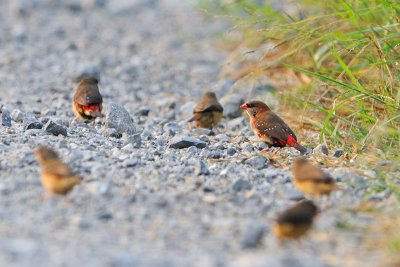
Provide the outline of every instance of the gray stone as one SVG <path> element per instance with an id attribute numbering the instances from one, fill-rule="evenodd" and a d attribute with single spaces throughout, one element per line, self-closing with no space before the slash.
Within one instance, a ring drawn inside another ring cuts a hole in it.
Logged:
<path id="1" fill-rule="evenodd" d="M 207 144 L 204 142 L 196 138 L 191 137 L 186 135 L 179 135 L 181 136 L 176 136 L 171 139 L 169 143 L 169 147 L 172 148 L 178 149 L 187 148 L 191 146 L 195 146 L 198 148 L 205 148 Z"/>
<path id="2" fill-rule="evenodd" d="M 206 136 L 210 136 L 214 135 L 214 133 L 212 129 L 202 128 L 195 128 L 191 129 L 191 134 L 198 136 L 202 136 L 202 135 Z"/>
<path id="3" fill-rule="evenodd" d="M 42 129 L 43 127 L 43 123 L 35 118 L 33 117 L 29 117 L 24 119 L 24 130 L 38 129 Z"/>
<path id="4" fill-rule="evenodd" d="M 131 144 L 135 148 L 140 148 L 142 143 L 141 135 L 139 134 L 128 135 L 124 133 L 122 136 L 122 140 L 124 140 L 124 145 Z"/>
<path id="5" fill-rule="evenodd" d="M 244 117 L 241 116 L 234 119 L 232 119 L 227 122 L 227 128 L 233 131 L 235 131 L 241 129 L 245 127 L 249 127 L 248 122 Z"/>
<path id="6" fill-rule="evenodd" d="M 133 121 L 127 110 L 119 104 L 112 103 L 110 104 L 105 106 L 103 110 L 105 115 L 105 126 L 108 128 L 113 128 L 117 130 L 119 134 L 127 133 L 125 134 L 131 135 L 135 133 L 135 127 L 133 123 Z"/>
<path id="7" fill-rule="evenodd" d="M 146 106 L 141 106 L 135 114 L 135 115 L 142 116 L 148 116 L 150 111 L 150 107 Z"/>
<path id="8" fill-rule="evenodd" d="M 236 154 L 237 150 L 235 147 L 229 147 L 227 150 L 227 155 L 232 156 L 235 154 Z"/>
<path id="9" fill-rule="evenodd" d="M 121 138 L 122 135 L 119 133 L 118 132 L 115 128 L 108 128 L 104 129 L 103 133 L 105 137 L 120 138 Z"/>
<path id="10" fill-rule="evenodd" d="M 11 117 L 13 121 L 18 122 L 22 122 L 24 119 L 26 115 L 25 113 L 18 109 L 14 109 L 11 113 Z"/>
<path id="11" fill-rule="evenodd" d="M 252 187 L 251 183 L 249 181 L 241 179 L 238 179 L 233 185 L 233 190 L 238 192 L 243 191 L 250 190 Z"/>
<path id="12" fill-rule="evenodd" d="M 261 225 L 253 222 L 248 225 L 245 232 L 244 236 L 242 240 L 242 247 L 245 248 L 254 248 L 258 246 L 260 244 L 266 230 L 266 226 L 265 225 Z"/>
<path id="13" fill-rule="evenodd" d="M 260 156 L 256 156 L 254 157 L 249 159 L 245 161 L 245 163 L 257 169 L 257 170 L 261 170 L 262 169 L 266 166 L 267 160 L 265 157 Z"/>
<path id="14" fill-rule="evenodd" d="M 210 173 L 207 165 L 204 160 L 197 160 L 195 166 L 195 173 L 198 175 L 209 175 L 209 173 Z"/>
<path id="15" fill-rule="evenodd" d="M 44 127 L 44 130 L 56 136 L 60 135 L 67 136 L 67 129 L 63 126 L 59 125 L 55 123 L 51 120 L 49 120 Z"/>
<path id="16" fill-rule="evenodd" d="M 96 64 L 88 62 L 83 62 L 78 65 L 75 72 L 70 75 L 70 79 L 74 82 L 78 83 L 79 82 L 84 78 L 89 77 L 93 77 L 100 81 L 100 69 Z"/>
<path id="17" fill-rule="evenodd" d="M 223 97 L 220 102 L 224 109 L 224 115 L 229 118 L 231 119 L 236 118 L 241 116 L 243 112 L 244 111 L 240 109 L 240 105 L 244 104 L 244 98 L 239 94 L 228 94 Z"/>
<path id="18" fill-rule="evenodd" d="M 344 154 L 344 151 L 340 149 L 338 150 L 336 150 L 333 155 L 333 157 L 339 158 L 340 157 Z"/>
<path id="19" fill-rule="evenodd" d="M 9 114 L 7 113 L 9 112 L 3 112 L 2 114 L 1 112 L 0 123 L 1 125 L 5 127 L 11 127 L 11 118 Z"/>
<path id="20" fill-rule="evenodd" d="M 328 155 L 329 153 L 328 147 L 324 144 L 321 144 L 319 145 L 313 149 L 313 153 L 316 154 L 323 154 Z"/>

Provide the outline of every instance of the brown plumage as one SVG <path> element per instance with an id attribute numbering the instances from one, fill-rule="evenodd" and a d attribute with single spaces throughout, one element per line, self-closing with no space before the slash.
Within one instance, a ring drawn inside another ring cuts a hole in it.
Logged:
<path id="1" fill-rule="evenodd" d="M 211 129 L 217 125 L 221 119 L 223 115 L 223 108 L 218 101 L 215 93 L 211 92 L 206 92 L 198 103 L 193 112 L 193 117 L 188 122 L 193 122 L 196 127 L 207 128 Z"/>
<path id="2" fill-rule="evenodd" d="M 297 239 L 304 235 L 312 226 L 313 220 L 318 213 L 318 209 L 312 201 L 307 200 L 298 203 L 294 206 L 286 210 L 279 215 L 276 220 L 274 226 L 274 231 L 276 236 L 280 239 Z"/>
<path id="3" fill-rule="evenodd" d="M 287 146 L 293 147 L 298 150 L 303 154 L 306 152 L 306 149 L 297 142 L 297 138 L 293 131 L 289 127 L 280 117 L 270 110 L 270 108 L 264 103 L 260 101 L 252 101 L 247 103 L 240 106 L 240 108 L 244 110 L 249 114 L 251 126 L 254 132 L 262 141 L 271 146 L 281 148 Z"/>
<path id="4" fill-rule="evenodd" d="M 52 148 L 41 146 L 36 149 L 34 153 L 38 161 L 41 166 L 41 181 L 43 186 L 46 190 L 48 192 L 56 194 L 65 194 L 69 192 L 75 185 L 79 183 L 79 179 L 72 171 L 69 167 L 60 160 L 58 155 Z"/>
<path id="5" fill-rule="evenodd" d="M 315 196 L 329 195 L 332 191 L 336 189 L 336 183 L 334 179 L 319 168 L 319 167 L 312 164 L 303 157 L 295 158 L 292 168 L 293 176 L 293 181 L 296 187 L 305 194 Z"/>
<path id="6" fill-rule="evenodd" d="M 92 77 L 85 78 L 79 83 L 74 96 L 73 103 L 73 108 L 77 116 L 78 117 L 84 119 L 93 119 L 97 117 L 101 117 L 102 104 L 103 100 L 102 101 L 102 96 L 99 91 L 98 84 L 98 80 Z"/>

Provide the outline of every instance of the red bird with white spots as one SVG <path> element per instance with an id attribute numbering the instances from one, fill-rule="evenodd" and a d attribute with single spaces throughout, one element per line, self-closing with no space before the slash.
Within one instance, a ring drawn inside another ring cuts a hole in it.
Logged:
<path id="1" fill-rule="evenodd" d="M 298 144 L 296 135 L 280 117 L 270 110 L 270 108 L 264 103 L 260 101 L 252 101 L 247 103 L 240 106 L 241 109 L 245 110 L 248 114 L 250 118 L 251 126 L 255 134 L 264 142 L 270 146 L 277 147 L 281 148 L 287 146 L 293 147 L 299 151 L 303 154 L 308 150 L 299 144 Z"/>

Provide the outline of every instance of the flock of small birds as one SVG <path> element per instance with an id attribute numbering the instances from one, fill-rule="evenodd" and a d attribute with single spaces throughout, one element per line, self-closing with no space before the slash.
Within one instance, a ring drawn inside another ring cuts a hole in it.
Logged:
<path id="1" fill-rule="evenodd" d="M 251 127 L 260 140 L 269 146 L 278 147 L 275 153 L 283 147 L 288 146 L 297 149 L 302 155 L 306 153 L 307 149 L 299 144 L 296 136 L 286 123 L 264 103 L 260 101 L 252 101 L 240 106 L 249 115 Z M 59 157 L 58 153 L 49 147 L 39 146 L 34 153 L 41 168 L 41 182 L 47 193 L 64 195 L 72 190 L 74 186 L 80 183 L 80 179 Z M 292 207 L 279 214 L 275 220 L 274 231 L 278 239 L 283 240 L 300 238 L 311 228 L 314 218 L 321 211 L 312 200 L 302 200 Z M 299 156 L 292 163 L 293 183 L 303 193 L 311 198 L 329 196 L 337 187 L 334 179 L 319 168 L 308 161 L 304 156 Z M 74 120 L 82 119 L 86 122 L 92 121 L 97 117 L 101 117 L 103 99 L 98 87 L 98 80 L 92 77 L 87 77 L 80 81 L 75 92 L 72 105 L 76 116 Z M 217 126 L 223 115 L 223 109 L 214 92 L 206 92 L 195 107 L 192 118 L 188 121 L 196 127 L 207 128 L 211 129 Z"/>

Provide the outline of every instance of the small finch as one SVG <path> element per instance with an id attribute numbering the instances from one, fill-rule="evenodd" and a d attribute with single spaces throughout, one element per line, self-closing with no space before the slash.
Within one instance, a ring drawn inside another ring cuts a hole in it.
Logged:
<path id="1" fill-rule="evenodd" d="M 332 191 L 336 189 L 336 183 L 334 179 L 319 168 L 319 167 L 312 164 L 303 157 L 300 157 L 295 159 L 292 167 L 293 179 L 294 184 L 298 189 L 304 193 L 312 196 L 316 196 L 329 195 Z"/>
<path id="2" fill-rule="evenodd" d="M 279 215 L 276 220 L 274 226 L 274 230 L 275 234 L 280 240 L 287 239 L 297 239 L 304 235 L 311 227 L 314 219 L 318 212 L 318 207 L 311 201 L 307 200 L 298 203 L 294 206 L 286 210 Z"/>
<path id="3" fill-rule="evenodd" d="M 61 194 L 63 195 L 69 192 L 75 185 L 79 183 L 79 179 L 72 171 L 69 167 L 60 160 L 58 155 L 53 149 L 43 146 L 41 146 L 36 149 L 34 153 L 42 169 L 41 172 L 41 181 L 44 188 L 49 192 L 55 194 Z"/>
<path id="4" fill-rule="evenodd" d="M 283 147 L 288 146 L 293 147 L 299 151 L 303 154 L 306 152 L 306 148 L 298 144 L 296 135 L 280 117 L 270 110 L 270 108 L 264 103 L 260 101 L 252 101 L 247 103 L 240 106 L 241 109 L 245 110 L 248 114 L 250 118 L 251 127 L 254 133 L 258 136 L 260 140 L 271 146 L 279 148 L 275 153 Z"/>
<path id="5" fill-rule="evenodd" d="M 77 116 L 78 117 L 84 119 L 91 119 L 102 116 L 101 112 L 102 108 L 102 96 L 99 91 L 98 84 L 98 80 L 92 77 L 88 77 L 80 81 L 76 90 L 73 101 L 73 108 Z"/>
<path id="6" fill-rule="evenodd" d="M 195 127 L 207 128 L 211 129 L 217 125 L 221 119 L 223 115 L 223 108 L 218 101 L 215 93 L 211 92 L 206 92 L 196 106 L 193 112 L 193 117 L 187 122 L 194 122 Z"/>

